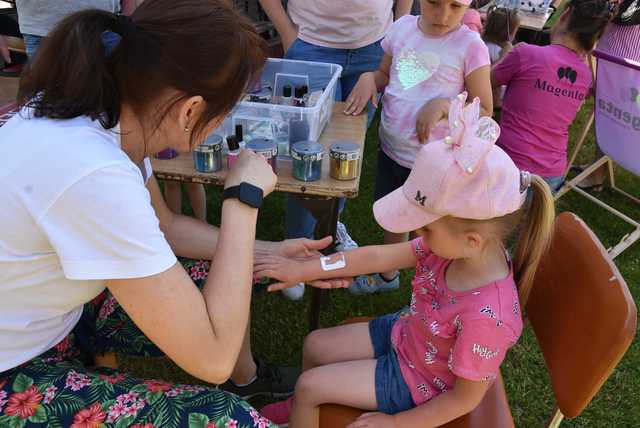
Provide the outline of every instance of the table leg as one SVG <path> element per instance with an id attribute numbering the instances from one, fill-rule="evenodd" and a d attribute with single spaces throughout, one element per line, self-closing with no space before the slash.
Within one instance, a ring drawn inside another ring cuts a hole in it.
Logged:
<path id="1" fill-rule="evenodd" d="M 335 252 L 335 245 L 336 231 L 339 214 L 339 198 L 319 199 L 303 199 L 301 203 L 309 210 L 316 220 L 315 237 L 320 238 L 329 235 L 334 237 L 333 243 L 322 252 L 326 255 Z M 326 290 L 315 288 L 311 288 L 311 300 L 308 317 L 310 331 L 318 328 L 321 306 L 327 295 Z"/>

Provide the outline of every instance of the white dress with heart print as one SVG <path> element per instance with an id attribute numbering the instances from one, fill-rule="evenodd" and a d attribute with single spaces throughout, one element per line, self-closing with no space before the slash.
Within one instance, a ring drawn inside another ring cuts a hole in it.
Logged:
<path id="1" fill-rule="evenodd" d="M 393 24 L 382 44 L 385 53 L 392 57 L 389 83 L 385 89 L 379 135 L 382 150 L 395 162 L 407 168 L 411 168 L 420 145 L 417 137 L 416 122 L 418 112 L 425 103 L 436 98 L 452 98 L 465 90 L 465 77 L 479 68 L 490 65 L 489 53 L 486 46 L 478 34 L 463 25 L 442 36 L 428 36 L 419 29 L 417 16 L 404 16 Z"/>

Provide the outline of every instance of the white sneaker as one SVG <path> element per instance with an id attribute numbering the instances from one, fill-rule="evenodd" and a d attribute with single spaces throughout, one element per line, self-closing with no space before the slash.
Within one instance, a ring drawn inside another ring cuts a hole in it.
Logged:
<path id="1" fill-rule="evenodd" d="M 351 238 L 347 231 L 346 226 L 342 222 L 338 222 L 336 230 L 336 249 L 339 251 L 347 251 L 352 250 L 358 248 L 358 244 Z"/>
<path id="2" fill-rule="evenodd" d="M 285 289 L 281 290 L 282 294 L 289 300 L 296 301 L 302 299 L 304 295 L 305 289 L 305 283 L 299 283 L 292 287 Z"/>

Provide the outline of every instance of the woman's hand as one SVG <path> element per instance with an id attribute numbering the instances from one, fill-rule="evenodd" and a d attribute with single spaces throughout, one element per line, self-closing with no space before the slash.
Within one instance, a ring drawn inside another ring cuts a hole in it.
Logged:
<path id="1" fill-rule="evenodd" d="M 273 255 L 279 256 L 300 261 L 312 259 L 319 259 L 322 255 L 319 251 L 324 249 L 330 245 L 333 239 L 330 235 L 319 240 L 314 240 L 305 238 L 291 239 L 274 243 L 270 243 L 268 247 L 260 248 L 256 245 L 255 258 L 257 260 L 264 256 Z M 352 278 L 337 278 L 333 279 L 318 280 L 308 283 L 312 286 L 318 288 L 347 288 L 353 280 Z M 283 288 L 289 288 L 284 286 L 278 287 L 274 286 L 268 291 L 276 291 Z M 295 285 L 295 283 L 288 285 L 291 286 Z"/>
<path id="2" fill-rule="evenodd" d="M 292 287 L 301 282 L 309 282 L 313 287 L 326 289 L 341 288 L 347 288 L 351 282 L 351 278 L 340 278 L 324 280 L 315 280 L 305 273 L 305 264 L 311 262 L 320 265 L 320 253 L 302 258 L 292 258 L 273 255 L 256 256 L 254 260 L 254 279 L 269 278 L 277 280 L 278 282 L 269 286 L 268 291 L 273 292 Z"/>
<path id="3" fill-rule="evenodd" d="M 267 291 L 275 291 L 290 287 L 306 280 L 302 272 L 304 261 L 297 259 L 274 255 L 255 256 L 253 271 L 254 279 L 269 278 L 279 281 L 277 284 L 272 284 Z M 320 263 L 318 258 L 318 264 Z"/>
<path id="4" fill-rule="evenodd" d="M 345 428 L 398 428 L 395 417 L 391 415 L 386 414 L 377 412 L 363 413 L 358 419 Z"/>
<path id="5" fill-rule="evenodd" d="M 225 183 L 225 188 L 236 186 L 243 182 L 246 182 L 262 189 L 264 198 L 274 190 L 277 181 L 277 177 L 274 173 L 272 167 L 269 165 L 264 157 L 249 150 L 243 150 L 233 168 L 228 173 Z"/>
<path id="6" fill-rule="evenodd" d="M 361 75 L 357 83 L 347 98 L 344 113 L 348 115 L 358 115 L 363 111 L 369 101 L 377 108 L 378 99 L 377 98 L 377 88 L 374 73 L 372 72 L 368 72 Z"/>
<path id="7" fill-rule="evenodd" d="M 6 40 L 5 36 L 0 35 L 0 56 L 7 64 L 11 64 L 11 59 L 10 52 L 8 46 L 7 40 Z"/>
<path id="8" fill-rule="evenodd" d="M 427 140 L 432 130 L 439 121 L 448 117 L 448 112 L 450 104 L 449 100 L 445 98 L 438 98 L 440 99 L 435 99 L 428 102 L 421 108 L 417 115 L 416 128 L 417 133 L 420 143 L 424 144 Z"/>

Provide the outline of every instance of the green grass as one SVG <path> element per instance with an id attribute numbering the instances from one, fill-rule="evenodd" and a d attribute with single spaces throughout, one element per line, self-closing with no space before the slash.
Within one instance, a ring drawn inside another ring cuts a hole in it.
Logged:
<path id="1" fill-rule="evenodd" d="M 278 295 L 255 293 L 252 306 L 252 340 L 255 353 L 271 362 L 283 365 L 299 365 L 302 341 L 307 332 L 308 292 L 303 302 L 291 302 Z M 502 369 L 514 418 L 518 427 L 542 427 L 552 413 L 554 402 L 544 362 L 530 328 L 526 329 L 519 342 L 509 353 Z M 568 427 L 630 427 L 640 425 L 640 342 L 637 337 L 618 367 L 599 393 L 580 417 L 562 424 Z M 364 163 L 359 198 L 349 201 L 342 218 L 354 239 L 361 245 L 382 243 L 382 233 L 372 217 L 373 185 L 377 150 L 376 129 L 374 124 L 367 135 Z M 409 303 L 411 271 L 403 273 L 401 290 L 381 295 L 354 297 L 345 290 L 334 290 L 322 312 L 321 326 L 332 326 L 345 319 L 361 315 L 375 316 L 393 311 Z M 614 244 L 623 232 L 628 232 L 631 228 L 574 193 L 563 198 L 557 208 L 558 212 L 573 211 L 589 224 L 606 246 Z M 123 366 L 137 375 L 154 377 L 183 382 L 197 382 L 167 360 L 134 358 L 122 356 Z M 259 219 L 258 234 L 260 239 L 278 240 L 283 238 L 283 199 L 280 193 L 269 197 Z M 640 243 L 637 243 L 616 259 L 616 263 L 636 300 L 640 299 Z M 219 224 L 219 191 L 211 188 L 208 192 L 209 204 L 209 222 Z M 640 217 L 640 209 L 609 191 L 604 191 L 605 199 L 622 206 L 624 211 L 636 217 Z M 618 169 L 616 176 L 623 188 L 629 189 L 638 196 L 639 180 Z M 581 153 L 580 164 L 592 160 L 594 139 L 593 133 Z M 575 138 L 587 115 L 585 106 L 570 133 Z"/>

